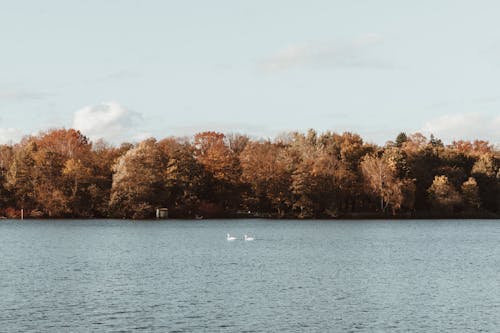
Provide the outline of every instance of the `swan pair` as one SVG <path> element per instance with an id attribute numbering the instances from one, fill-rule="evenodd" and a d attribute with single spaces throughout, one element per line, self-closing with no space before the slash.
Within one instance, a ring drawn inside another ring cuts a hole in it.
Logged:
<path id="1" fill-rule="evenodd" d="M 226 236 L 227 241 L 233 241 L 237 239 L 237 237 L 232 236 L 228 233 Z M 254 239 L 254 237 L 248 236 L 246 233 L 244 236 L 244 240 L 247 241 L 253 241 Z"/>

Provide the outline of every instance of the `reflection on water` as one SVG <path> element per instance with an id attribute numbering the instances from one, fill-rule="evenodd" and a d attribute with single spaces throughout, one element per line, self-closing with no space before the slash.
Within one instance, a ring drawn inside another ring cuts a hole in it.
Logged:
<path id="1" fill-rule="evenodd" d="M 500 272 L 500 224 L 496 221 L 281 221 L 247 220 L 134 222 L 101 220 L 89 221 L 60 221 L 0 221 L 0 331 L 45 332 L 131 331 L 136 330 L 163 332 L 327 332 L 362 332 L 497 331 L 500 326 L 500 291 L 498 287 Z M 243 234 L 254 236 L 255 241 L 243 241 Z M 226 241 L 227 233 L 239 239 Z"/>

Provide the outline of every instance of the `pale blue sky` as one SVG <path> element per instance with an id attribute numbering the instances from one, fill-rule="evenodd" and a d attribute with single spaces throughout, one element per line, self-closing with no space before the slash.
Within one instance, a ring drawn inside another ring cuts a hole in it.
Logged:
<path id="1" fill-rule="evenodd" d="M 500 143 L 500 3 L 496 1 L 369 1 L 357 0 L 335 1 L 204 1 L 48 0 L 42 1 L 0 0 L 0 141 L 17 140 L 20 136 L 53 127 L 77 127 L 94 139 L 102 136 L 112 142 L 139 139 L 146 136 L 190 135 L 198 131 L 212 129 L 227 132 L 242 132 L 258 137 L 271 137 L 282 131 L 314 129 L 358 132 L 369 141 L 380 143 L 395 137 L 399 131 L 433 133 L 445 140 L 481 138 Z"/>

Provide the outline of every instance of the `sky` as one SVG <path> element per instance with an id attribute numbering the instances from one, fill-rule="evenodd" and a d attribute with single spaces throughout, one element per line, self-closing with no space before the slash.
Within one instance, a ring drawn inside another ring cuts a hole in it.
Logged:
<path id="1" fill-rule="evenodd" d="M 213 1 L 127 0 L 0 0 L 0 143 L 15 143 L 24 135 L 61 127 L 78 129 L 93 140 L 102 138 L 111 143 L 138 141 L 148 137 L 187 136 L 206 130 L 247 134 L 254 138 L 271 138 L 283 132 L 313 128 L 319 131 L 358 132 L 366 141 L 381 144 L 396 137 L 399 132 L 433 134 L 447 143 L 459 139 L 483 139 L 500 144 L 500 1 L 416 0 L 325 0 L 299 1 L 289 0 Z"/>

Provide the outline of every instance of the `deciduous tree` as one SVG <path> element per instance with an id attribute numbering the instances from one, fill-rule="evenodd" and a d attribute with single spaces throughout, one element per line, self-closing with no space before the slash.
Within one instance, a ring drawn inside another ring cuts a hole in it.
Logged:
<path id="1" fill-rule="evenodd" d="M 460 204 L 462 200 L 460 195 L 453 185 L 449 181 L 446 175 L 441 175 L 439 176 L 435 176 L 434 180 L 428 191 L 431 203 L 436 210 L 436 212 L 443 211 L 447 213 L 452 213 L 456 207 Z"/>
<path id="2" fill-rule="evenodd" d="M 166 166 L 166 161 L 158 148 L 154 139 L 149 139 L 140 143 L 135 147 L 127 151 L 124 155 L 119 158 L 114 167 L 113 181 L 110 200 L 110 208 L 114 215 L 121 217 L 144 218 L 153 217 L 155 208 L 161 207 L 167 204 L 166 197 L 167 197 L 163 180 L 163 172 Z"/>
<path id="3" fill-rule="evenodd" d="M 385 156 L 379 157 L 372 154 L 368 154 L 363 159 L 361 163 L 361 169 L 366 182 L 367 187 L 376 195 L 379 197 L 380 203 L 380 209 L 383 213 L 388 206 L 391 206 L 393 213 L 400 208 L 403 201 L 403 196 L 401 190 L 402 182 L 396 177 L 396 166 Z"/>

